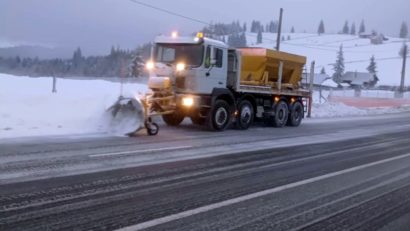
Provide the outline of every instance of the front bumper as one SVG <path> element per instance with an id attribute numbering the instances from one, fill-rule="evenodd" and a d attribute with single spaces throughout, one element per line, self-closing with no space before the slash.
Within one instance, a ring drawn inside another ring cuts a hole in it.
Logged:
<path id="1" fill-rule="evenodd" d="M 204 117 L 206 116 L 208 111 L 209 111 L 211 98 L 212 97 L 204 95 L 182 94 L 177 94 L 176 97 L 177 110 L 181 111 L 187 116 Z M 187 101 L 192 101 L 192 105 L 187 105 Z M 186 100 L 186 99 L 190 99 L 190 100 Z"/>

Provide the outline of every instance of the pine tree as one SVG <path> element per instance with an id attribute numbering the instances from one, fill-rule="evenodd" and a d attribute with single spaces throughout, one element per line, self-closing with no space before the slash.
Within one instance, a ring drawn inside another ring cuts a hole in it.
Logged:
<path id="1" fill-rule="evenodd" d="M 116 50 L 114 46 L 115 45 L 112 45 L 110 53 L 110 56 L 114 56 L 116 54 Z"/>
<path id="2" fill-rule="evenodd" d="M 364 20 L 362 20 L 360 26 L 359 30 L 359 34 L 364 33 L 366 31 L 365 27 Z"/>
<path id="3" fill-rule="evenodd" d="M 233 36 L 235 35 L 228 35 L 227 44 L 231 47 L 235 47 L 234 44 L 234 37 Z"/>
<path id="4" fill-rule="evenodd" d="M 344 74 L 344 68 L 345 70 L 344 61 L 343 45 L 341 45 L 339 50 L 337 54 L 337 57 L 336 62 L 333 67 L 334 72 L 333 77 L 334 81 L 337 83 L 341 83 L 343 74 Z"/>
<path id="5" fill-rule="evenodd" d="M 320 74 L 326 74 L 326 71 L 324 67 L 322 67 Z"/>
<path id="6" fill-rule="evenodd" d="M 372 87 L 374 87 L 377 83 L 379 80 L 378 76 L 377 75 L 377 63 L 376 65 L 374 54 L 370 59 L 370 63 L 368 67 L 367 68 L 368 72 L 373 75 L 373 80 L 369 82 L 369 86 Z"/>
<path id="7" fill-rule="evenodd" d="M 267 28 L 266 32 L 274 33 L 278 32 L 278 23 L 272 20 L 273 21 L 269 21 L 271 22 L 267 24 Z"/>
<path id="8" fill-rule="evenodd" d="M 237 20 L 235 26 L 235 30 L 238 32 L 242 32 L 243 29 L 240 24 L 239 20 Z"/>
<path id="9" fill-rule="evenodd" d="M 81 48 L 79 47 L 74 51 L 72 59 L 73 65 L 74 67 L 78 67 L 82 64 L 83 60 L 82 51 L 81 53 Z"/>
<path id="10" fill-rule="evenodd" d="M 295 30 L 293 26 L 292 27 L 290 32 L 292 33 L 295 33 Z"/>
<path id="11" fill-rule="evenodd" d="M 255 43 L 260 44 L 261 44 L 263 39 L 262 36 L 262 32 L 263 31 L 259 30 L 257 36 L 257 42 Z"/>
<path id="12" fill-rule="evenodd" d="M 251 33 L 258 33 L 258 32 L 260 29 L 263 33 L 264 31 L 264 26 L 260 23 L 262 22 L 258 21 L 253 20 L 252 22 L 251 29 Z"/>
<path id="13" fill-rule="evenodd" d="M 242 33 L 240 37 L 241 39 L 240 38 L 241 42 L 241 47 L 246 47 L 247 46 L 247 42 L 245 33 Z"/>
<path id="14" fill-rule="evenodd" d="M 408 34 L 408 27 L 406 22 L 403 22 L 401 25 L 399 36 L 401 38 L 407 38 Z"/>
<path id="15" fill-rule="evenodd" d="M 355 35 L 356 33 L 356 28 L 355 23 L 352 23 L 352 25 L 350 29 L 350 33 L 351 35 Z"/>
<path id="16" fill-rule="evenodd" d="M 349 34 L 349 28 L 348 21 L 346 21 L 343 27 L 342 32 L 344 34 Z"/>
<path id="17" fill-rule="evenodd" d="M 244 23 L 243 24 L 243 29 L 242 27 L 244 33 L 245 32 L 247 31 L 247 26 L 246 22 Z"/>
<path id="18" fill-rule="evenodd" d="M 368 67 L 367 68 L 368 72 L 371 73 L 375 73 L 373 74 L 377 73 L 377 68 L 374 55 L 370 58 L 370 63 Z"/>
<path id="19" fill-rule="evenodd" d="M 234 47 L 246 47 L 247 45 L 246 37 L 245 33 L 241 33 L 243 34 L 232 34 L 228 36 L 228 42 L 229 46 Z"/>
<path id="20" fill-rule="evenodd" d="M 76 60 L 77 60 L 82 58 L 82 54 L 81 49 L 79 46 L 74 52 L 73 54 L 73 58 L 71 59 Z"/>
<path id="21" fill-rule="evenodd" d="M 138 52 L 137 55 L 136 53 L 132 59 L 131 64 L 129 66 L 128 75 L 132 77 L 139 77 L 141 73 L 143 64 L 142 64 L 143 62 L 140 54 Z"/>
<path id="22" fill-rule="evenodd" d="M 325 33 L 325 28 L 323 20 L 321 20 L 318 28 L 318 34 L 320 35 L 324 33 Z"/>

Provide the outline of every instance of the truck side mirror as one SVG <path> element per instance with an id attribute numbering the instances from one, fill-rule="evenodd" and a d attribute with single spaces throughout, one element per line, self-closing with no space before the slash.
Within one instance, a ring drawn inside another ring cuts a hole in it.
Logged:
<path id="1" fill-rule="evenodd" d="M 217 60 L 213 58 L 213 60 L 212 58 L 210 62 L 211 66 L 215 66 L 217 62 Z"/>
<path id="2" fill-rule="evenodd" d="M 211 64 L 212 62 L 212 61 L 216 59 L 215 48 L 213 47 L 210 48 L 210 52 Z"/>

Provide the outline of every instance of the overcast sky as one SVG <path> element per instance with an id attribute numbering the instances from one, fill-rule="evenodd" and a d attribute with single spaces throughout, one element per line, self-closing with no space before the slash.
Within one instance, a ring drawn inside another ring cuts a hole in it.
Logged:
<path id="1" fill-rule="evenodd" d="M 175 29 L 183 33 L 189 33 L 199 30 L 204 25 L 163 13 L 134 3 L 129 0 L 0 0 L 0 41 L 16 44 L 36 44 L 54 47 L 70 47 L 81 46 L 85 54 L 107 53 L 113 44 L 128 48 L 133 48 L 142 43 L 152 40 L 155 35 L 161 33 L 168 33 Z M 360 23 L 363 18 L 368 30 L 374 29 L 385 34 L 397 36 L 402 21 L 410 22 L 410 0 L 254 0 L 250 1 L 228 0 L 206 0 L 202 1 L 194 0 L 138 0 L 140 1 L 207 22 L 230 22 L 238 19 L 242 22 L 249 22 L 254 19 L 260 20 L 265 23 L 272 19 L 277 19 L 279 8 L 284 7 L 284 31 L 289 31 L 291 26 L 295 26 L 296 32 L 316 32 L 320 19 L 324 19 L 326 32 L 338 32 L 342 27 L 345 21 Z"/>

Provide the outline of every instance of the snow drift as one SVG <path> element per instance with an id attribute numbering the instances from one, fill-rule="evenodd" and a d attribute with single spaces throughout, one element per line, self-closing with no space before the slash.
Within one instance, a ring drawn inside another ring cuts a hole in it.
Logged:
<path id="1" fill-rule="evenodd" d="M 46 77 L 40 78 L 18 77 L 4 74 L 0 74 L 0 138 L 27 136 L 50 135 L 76 134 L 89 133 L 110 133 L 121 134 L 123 128 L 127 126 L 135 126 L 142 121 L 136 120 L 128 120 L 127 124 L 117 124 L 111 121 L 109 116 L 106 111 L 117 99 L 120 93 L 120 83 L 112 82 L 101 80 L 85 80 L 57 79 L 57 93 L 52 93 L 52 78 Z M 139 83 L 126 83 L 123 87 L 123 91 L 125 96 L 132 96 L 145 94 L 147 88 L 145 84 Z"/>

